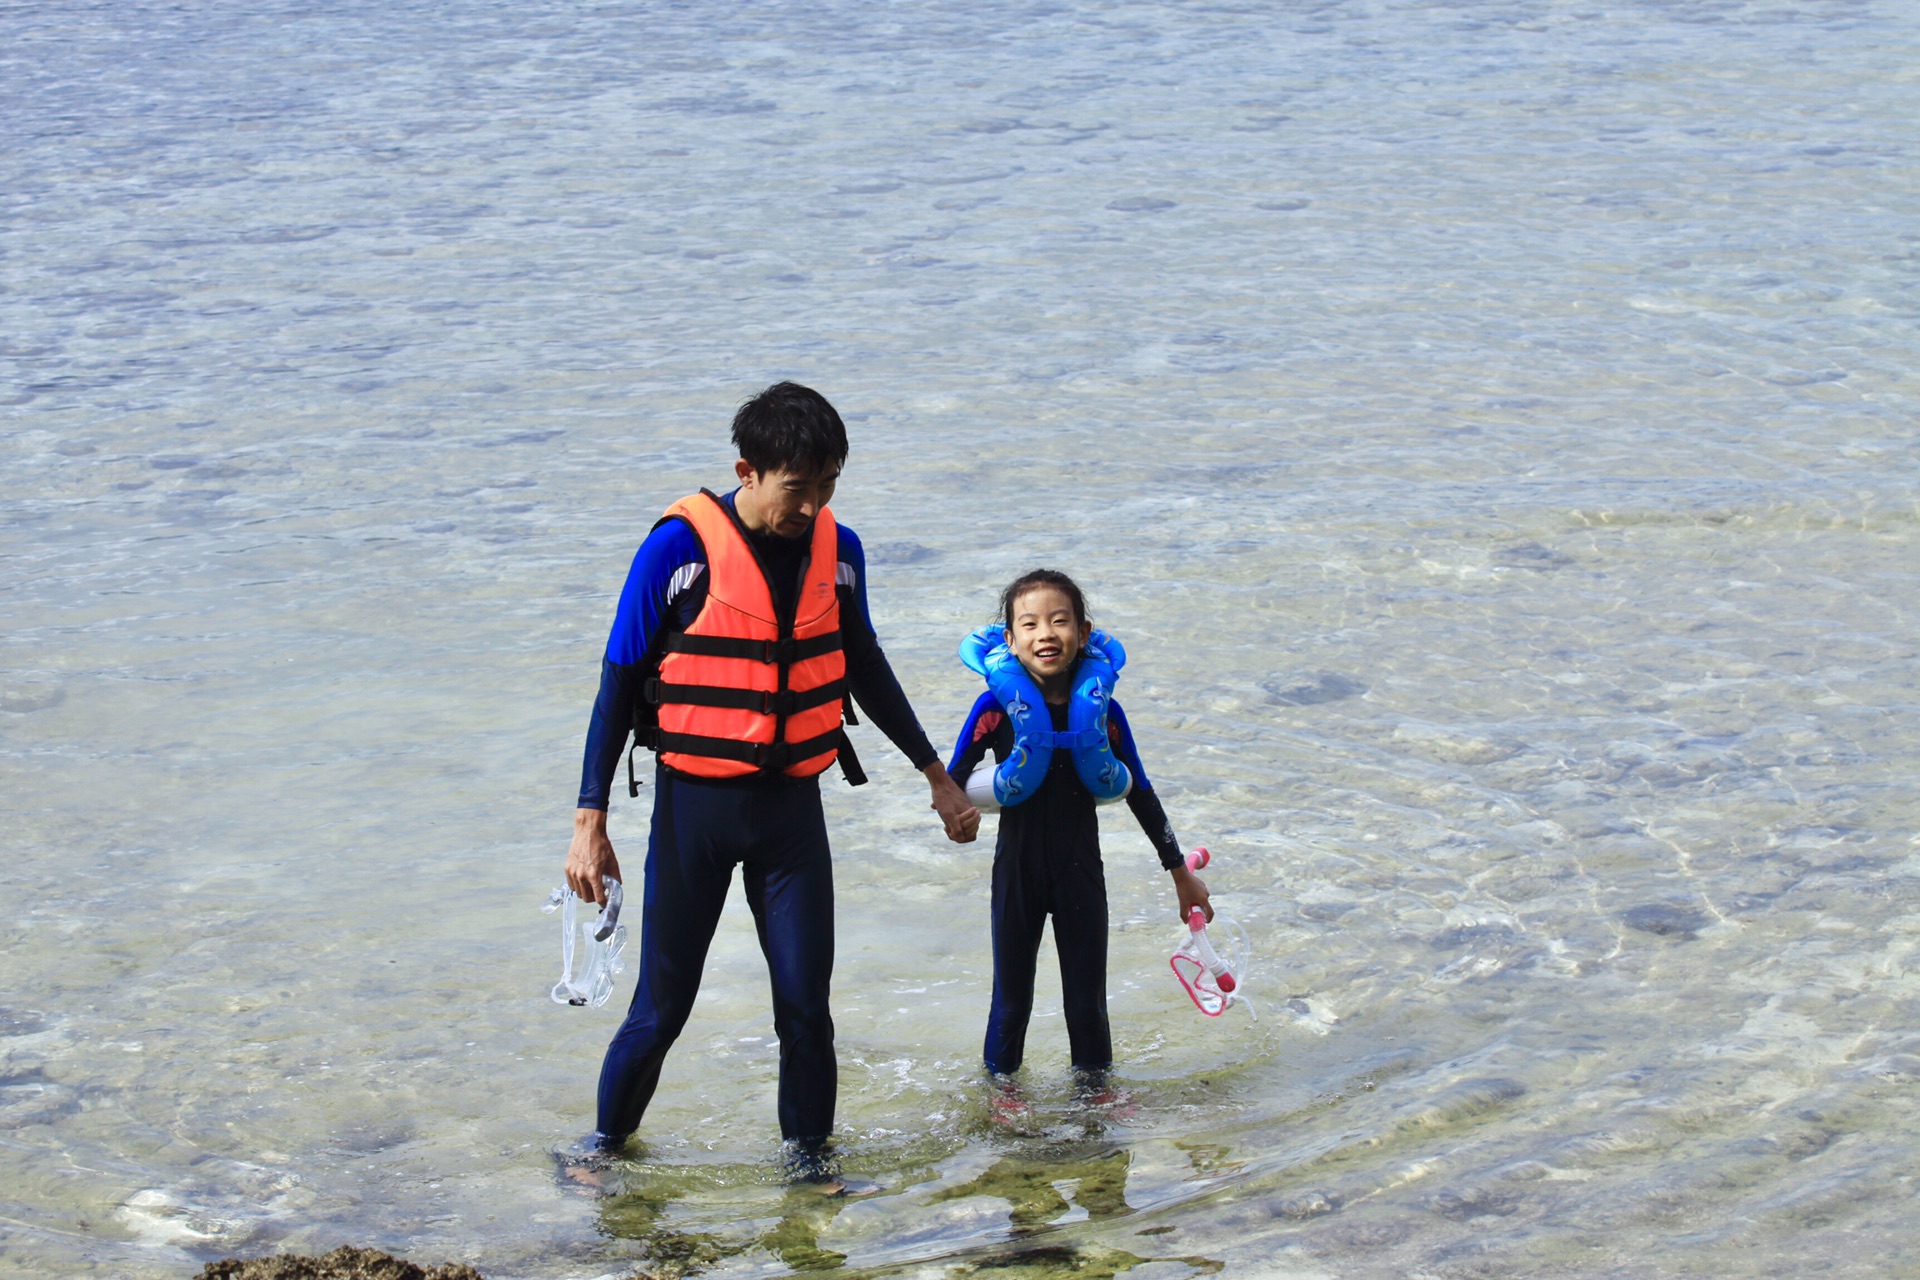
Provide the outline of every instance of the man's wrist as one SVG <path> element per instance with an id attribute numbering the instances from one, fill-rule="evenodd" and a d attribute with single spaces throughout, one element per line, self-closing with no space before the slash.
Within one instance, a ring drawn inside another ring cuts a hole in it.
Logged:
<path id="1" fill-rule="evenodd" d="M 603 808 L 597 808 L 583 805 L 576 808 L 575 821 L 576 828 L 584 827 L 604 829 L 607 819 L 607 811 Z"/>

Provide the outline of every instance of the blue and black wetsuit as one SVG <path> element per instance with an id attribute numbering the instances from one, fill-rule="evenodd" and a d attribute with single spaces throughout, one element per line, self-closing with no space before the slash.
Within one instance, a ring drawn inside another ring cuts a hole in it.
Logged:
<path id="1" fill-rule="evenodd" d="M 984 1047 L 985 1065 L 994 1073 L 1014 1072 L 1022 1064 L 1042 930 L 1051 915 L 1060 968 L 1071 1059 L 1074 1068 L 1094 1073 L 1111 1066 L 1112 1050 L 1106 1007 L 1107 905 L 1095 802 L 1073 765 L 1071 752 L 1056 749 L 1043 784 L 1031 798 L 1001 810 L 992 876 L 991 925 L 994 965 L 993 994 Z M 1178 841 L 1141 764 L 1124 712 L 1117 702 L 1109 703 L 1109 733 L 1115 752 L 1134 778 L 1126 802 L 1168 870 L 1183 863 Z M 1014 747 L 1012 729 L 991 692 L 981 694 L 961 731 L 947 771 L 963 785 L 990 750 L 998 762 Z M 1068 707 L 1048 704 L 1056 731 L 1068 729 Z"/>
<path id="2" fill-rule="evenodd" d="M 817 777 L 761 776 L 720 780 L 695 778 L 656 765 L 657 782 L 646 867 L 636 988 L 627 1016 L 607 1050 L 599 1085 L 597 1130 L 603 1143 L 616 1147 L 636 1129 L 656 1087 L 664 1057 L 686 1023 L 736 863 L 740 868 L 774 991 L 775 1028 L 780 1041 L 779 1116 L 783 1137 L 810 1143 L 826 1138 L 832 1128 L 837 1078 L 829 997 L 834 945 L 831 861 Z M 586 744 L 579 807 L 606 809 L 645 680 L 653 675 L 668 635 L 691 625 L 707 599 L 707 561 L 700 542 L 686 522 L 671 518 L 651 531 L 636 555 L 616 612 Z M 921 770 L 938 759 L 878 644 L 866 601 L 864 550 L 854 532 L 840 524 L 837 575 L 847 689 L 861 710 Z M 748 532 L 783 618 L 793 615 L 809 539 Z"/>

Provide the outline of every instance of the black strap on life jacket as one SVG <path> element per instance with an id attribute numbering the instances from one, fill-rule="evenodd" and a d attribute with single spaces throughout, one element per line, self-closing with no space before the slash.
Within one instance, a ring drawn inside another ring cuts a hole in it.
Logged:
<path id="1" fill-rule="evenodd" d="M 763 715 L 793 715 L 845 697 L 845 680 L 835 680 L 813 689 L 802 691 L 753 690 L 700 685 L 667 683 L 659 679 L 648 679 L 643 686 L 643 697 L 655 706 L 665 703 L 745 710 Z"/>
<path id="2" fill-rule="evenodd" d="M 634 763 L 634 752 L 643 746 L 657 753 L 672 752 L 738 761 L 768 772 L 781 772 L 790 764 L 835 748 L 842 773 L 849 786 L 865 785 L 868 779 L 844 725 L 859 723 L 851 698 L 846 697 L 845 680 L 836 680 L 814 690 L 782 693 L 670 684 L 655 677 L 643 681 L 641 698 L 636 701 L 633 740 L 628 752 L 627 766 L 630 797 L 637 797 L 641 785 Z M 837 698 L 842 702 L 843 726 L 797 743 L 749 743 L 701 735 L 669 733 L 658 727 L 658 707 L 663 700 L 699 705 L 741 708 L 776 715 L 785 699 L 787 715 L 825 704 Z"/>
<path id="3" fill-rule="evenodd" d="M 868 780 L 850 739 L 843 726 L 839 731 L 839 741 L 836 762 L 840 767 L 849 786 L 863 786 Z M 855 723 L 851 710 L 851 702 L 846 703 L 848 723 Z"/>
<path id="4" fill-rule="evenodd" d="M 797 742 L 756 743 L 699 735 L 661 731 L 657 735 L 656 751 L 700 756 L 742 762 L 768 772 L 782 771 L 792 764 L 834 749 L 849 751 L 843 727 L 837 727 L 829 732 Z M 848 773 L 850 785 L 859 785 L 866 780 L 855 759 Z M 853 779 L 853 773 L 861 773 L 858 782 Z"/>
<path id="5" fill-rule="evenodd" d="M 731 658 L 786 666 L 841 650 L 842 646 L 841 631 L 837 629 L 817 636 L 802 639 L 756 640 L 736 637 L 714 636 L 675 632 L 666 638 L 665 652 L 701 656 Z"/>

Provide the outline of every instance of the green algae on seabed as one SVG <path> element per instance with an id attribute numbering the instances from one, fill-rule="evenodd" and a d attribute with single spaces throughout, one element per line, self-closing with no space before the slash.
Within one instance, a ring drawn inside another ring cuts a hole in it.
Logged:
<path id="1" fill-rule="evenodd" d="M 485 1280 L 481 1273 L 468 1265 L 453 1263 L 424 1267 L 374 1249 L 344 1245 L 322 1256 L 281 1255 L 245 1261 L 230 1258 L 205 1265 L 197 1280 Z"/>

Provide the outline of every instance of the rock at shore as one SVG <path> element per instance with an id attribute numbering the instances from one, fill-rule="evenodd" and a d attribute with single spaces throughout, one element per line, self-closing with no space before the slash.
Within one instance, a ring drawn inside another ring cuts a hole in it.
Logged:
<path id="1" fill-rule="evenodd" d="M 197 1280 L 484 1280 L 480 1272 L 467 1265 L 451 1263 L 426 1268 L 374 1249 L 344 1246 L 320 1257 L 285 1255 L 249 1260 L 227 1259 L 205 1265 Z"/>

